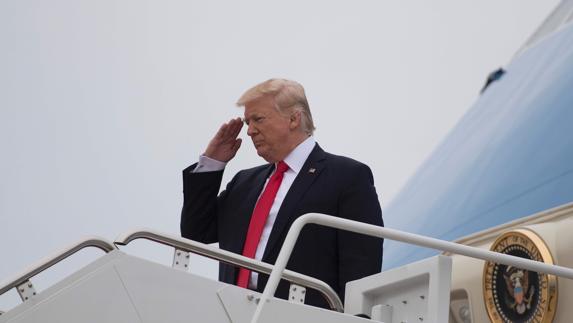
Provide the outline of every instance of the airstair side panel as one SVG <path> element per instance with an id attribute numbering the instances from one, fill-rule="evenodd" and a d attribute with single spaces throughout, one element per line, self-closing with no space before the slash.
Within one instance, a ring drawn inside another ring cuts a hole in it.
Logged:
<path id="1" fill-rule="evenodd" d="M 155 323 L 159 322 L 180 323 L 250 323 L 261 295 L 260 293 L 194 275 L 183 271 L 135 257 L 118 250 L 111 252 L 11 310 L 0 316 L 0 323 L 37 323 L 41 322 L 74 323 Z M 364 322 L 364 319 L 346 314 L 280 299 L 271 298 L 262 313 L 260 323 L 303 323 L 318 322 L 345 323 Z"/>
<path id="2" fill-rule="evenodd" d="M 152 322 L 187 322 L 224 323 L 230 321 L 215 291 L 227 285 L 142 259 L 127 255 L 120 251 L 113 251 L 99 259 L 1 316 L 0 323 L 26 323 L 47 322 L 70 323 L 92 323 L 115 322 L 129 323 Z"/>
<path id="3" fill-rule="evenodd" d="M 118 255 L 112 253 L 101 258 L 86 267 L 80 272 L 74 274 L 58 284 L 39 294 L 0 317 L 0 322 L 20 323 L 43 322 L 112 322 L 137 323 L 142 322 L 139 318 L 129 299 L 129 295 L 123 287 L 118 274 L 112 269 Z"/>

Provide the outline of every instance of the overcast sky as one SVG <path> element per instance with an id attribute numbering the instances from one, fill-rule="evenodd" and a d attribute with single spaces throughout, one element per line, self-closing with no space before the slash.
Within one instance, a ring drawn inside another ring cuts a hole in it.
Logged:
<path id="1" fill-rule="evenodd" d="M 499 0 L 290 1 L 64 0 L 0 0 L 0 234 L 0 281 L 8 279 L 29 265 L 85 235 L 97 235 L 112 240 L 119 234 L 134 227 L 148 227 L 177 235 L 182 197 L 181 170 L 196 160 L 221 122 L 243 114 L 233 104 L 245 89 L 271 77 L 294 78 L 305 86 L 317 128 L 315 137 L 325 150 L 364 161 L 372 168 L 383 209 L 477 97 L 488 73 L 508 63 L 513 55 L 559 1 Z M 243 130 L 242 137 L 246 139 L 236 158 L 226 167 L 225 182 L 238 170 L 262 163 Z M 168 251 L 143 242 L 132 252 L 169 264 L 170 256 Z M 215 264 L 194 259 L 192 271 L 216 278 Z M 18 302 L 15 292 L 0 298 L 0 311 Z M 47 272 L 37 283 L 40 290 L 52 283 L 57 274 Z"/>

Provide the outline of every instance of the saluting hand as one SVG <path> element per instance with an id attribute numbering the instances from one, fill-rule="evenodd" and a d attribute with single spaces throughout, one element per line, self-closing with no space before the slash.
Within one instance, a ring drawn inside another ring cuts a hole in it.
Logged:
<path id="1" fill-rule="evenodd" d="M 205 156 L 223 162 L 229 162 L 236 154 L 241 145 L 242 140 L 241 138 L 237 138 L 242 128 L 243 124 L 242 120 L 239 118 L 232 119 L 228 122 L 223 124 L 215 135 L 211 140 L 204 154 Z"/>

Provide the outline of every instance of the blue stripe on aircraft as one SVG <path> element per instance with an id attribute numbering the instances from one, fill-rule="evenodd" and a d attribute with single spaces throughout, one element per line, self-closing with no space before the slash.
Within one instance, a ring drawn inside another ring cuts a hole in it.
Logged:
<path id="1" fill-rule="evenodd" d="M 573 25 L 569 25 L 523 53 L 508 66 L 502 79 L 492 83 L 446 138 L 410 180 L 394 201 L 384 211 L 385 223 L 389 227 L 449 240 L 455 239 L 526 216 L 573 201 Z M 438 253 L 433 251 L 386 241 L 384 256 L 384 270 Z"/>

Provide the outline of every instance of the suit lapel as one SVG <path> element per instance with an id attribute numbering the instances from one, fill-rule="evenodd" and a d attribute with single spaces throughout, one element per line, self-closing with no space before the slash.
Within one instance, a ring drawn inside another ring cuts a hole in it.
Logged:
<path id="1" fill-rule="evenodd" d="M 325 153 L 317 143 L 292 184 L 279 210 L 263 255 L 263 260 L 267 258 L 271 250 L 273 250 L 279 241 L 280 236 L 297 214 L 295 212 L 300 200 L 319 176 L 324 167 Z"/>
<path id="2" fill-rule="evenodd" d="M 237 233 L 237 243 L 232 246 L 230 251 L 240 254 L 242 254 L 245 240 L 252 215 L 255 205 L 267 179 L 274 169 L 274 164 L 269 164 L 265 167 L 254 177 L 252 189 L 247 192 L 244 197 L 244 201 L 241 208 L 236 210 L 237 218 L 237 228 L 235 232 Z"/>

